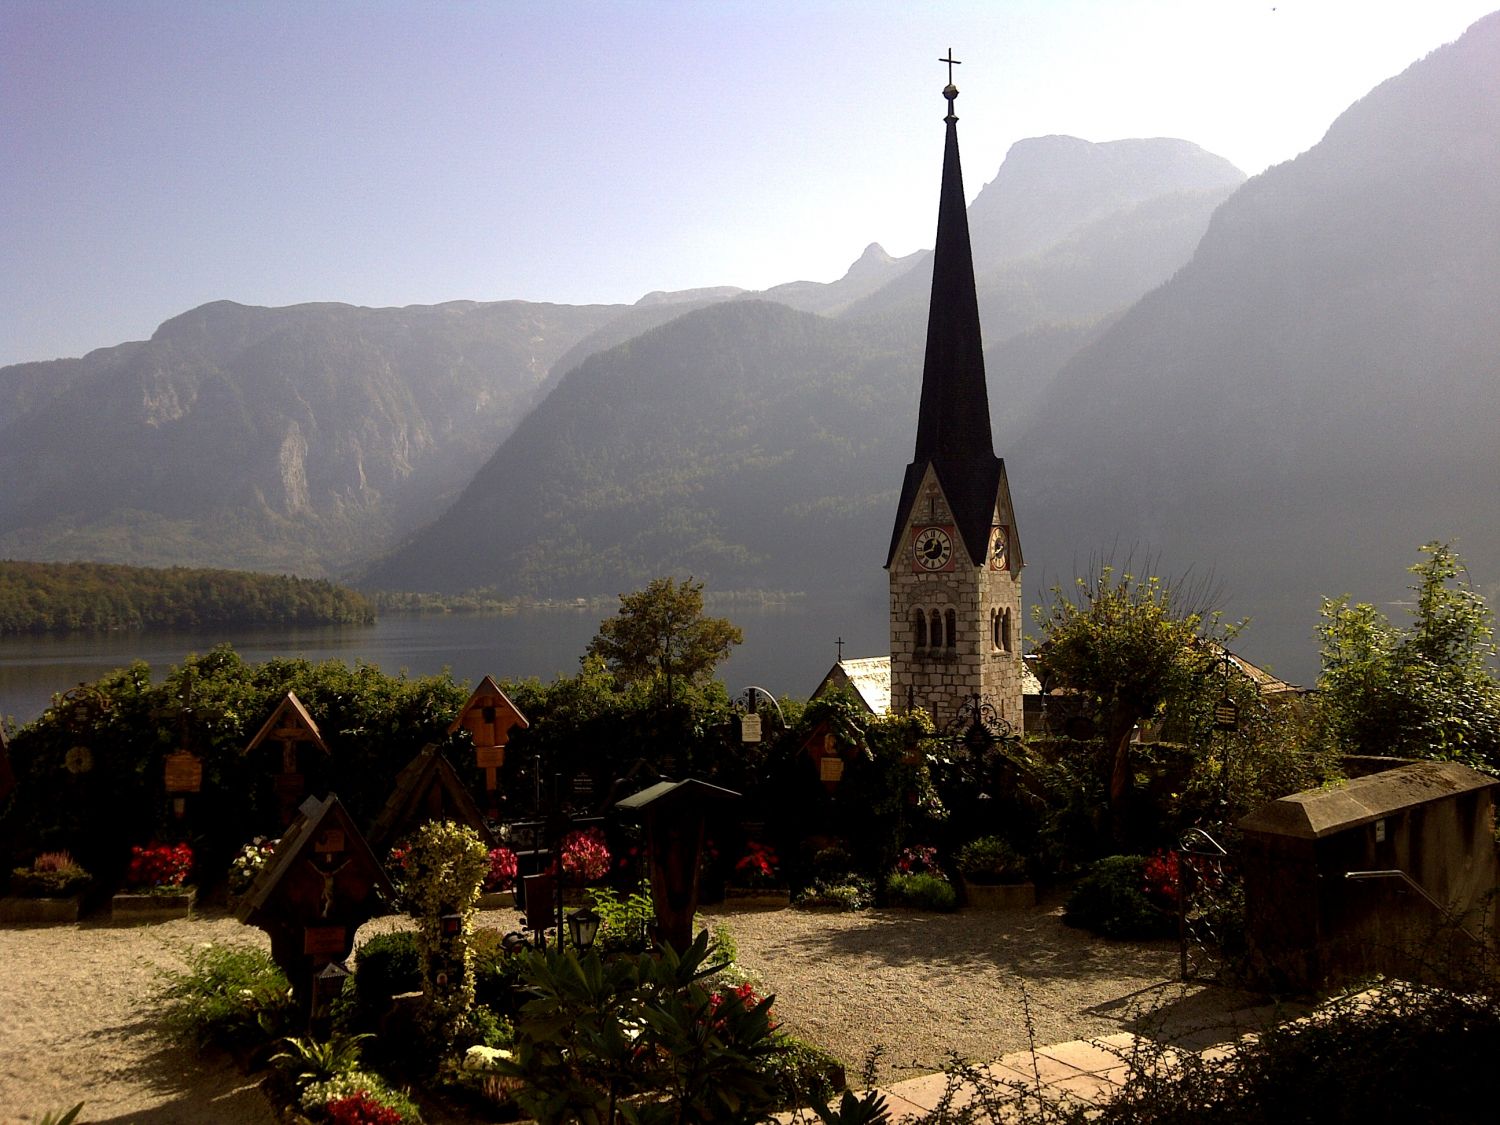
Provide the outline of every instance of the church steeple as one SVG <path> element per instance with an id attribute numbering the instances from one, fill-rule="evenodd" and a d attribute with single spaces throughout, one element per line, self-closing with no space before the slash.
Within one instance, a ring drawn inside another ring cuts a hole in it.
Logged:
<path id="1" fill-rule="evenodd" d="M 910 510 L 927 467 L 933 466 L 947 494 L 957 528 L 972 565 L 981 565 L 988 550 L 994 504 L 1001 468 L 993 447 L 980 322 L 956 128 L 956 87 L 951 83 L 951 52 L 950 82 L 943 92 L 949 106 L 932 279 L 926 347 L 914 457 L 906 475 L 887 565 L 895 558 Z"/>
<path id="2" fill-rule="evenodd" d="M 949 85 L 942 91 L 949 105 L 926 346 L 914 456 L 906 471 L 887 560 L 890 587 L 891 691 L 895 707 L 922 707 L 941 723 L 949 720 L 976 695 L 994 705 L 1002 718 L 1019 727 L 1024 711 L 1020 634 L 1022 561 L 1004 463 L 994 453 L 975 281 L 956 130 L 956 90 L 949 53 Z"/>

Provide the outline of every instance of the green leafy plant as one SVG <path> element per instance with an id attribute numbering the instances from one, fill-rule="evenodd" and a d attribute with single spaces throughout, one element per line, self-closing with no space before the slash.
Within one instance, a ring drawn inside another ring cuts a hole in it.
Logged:
<path id="1" fill-rule="evenodd" d="M 357 948 L 354 981 L 356 1001 L 361 1012 L 376 1016 L 386 1010 L 393 996 L 420 988 L 422 979 L 421 958 L 417 935 L 411 931 L 395 931 L 370 937 Z"/>
<path id="2" fill-rule="evenodd" d="M 421 1122 L 421 1116 L 416 1106 L 406 1094 L 397 1090 L 379 1076 L 370 1072 L 355 1069 L 344 1072 L 324 1081 L 313 1083 L 304 1088 L 298 1102 L 301 1110 L 349 1125 L 415 1125 Z"/>
<path id="3" fill-rule="evenodd" d="M 465 1022 L 475 996 L 469 940 L 472 935 L 475 906 L 490 865 L 489 854 L 474 829 L 451 821 L 434 821 L 423 825 L 413 835 L 404 860 L 403 905 L 416 922 L 428 1019 L 436 1039 L 454 1040 L 465 1034 Z"/>
<path id="4" fill-rule="evenodd" d="M 833 908 L 843 910 L 864 910 L 874 903 L 874 887 L 871 881 L 863 877 L 850 875 L 836 881 L 816 880 L 794 897 L 794 905 L 801 907 Z"/>
<path id="5" fill-rule="evenodd" d="M 1010 884 L 1024 882 L 1026 875 L 1026 860 L 1003 839 L 997 836 L 984 836 L 971 841 L 959 849 L 955 856 L 955 865 L 965 881 L 978 884 Z"/>
<path id="6" fill-rule="evenodd" d="M 288 1076 L 299 1090 L 314 1083 L 326 1082 L 340 1075 L 357 1069 L 363 1042 L 375 1037 L 368 1033 L 350 1035 L 337 1033 L 322 1041 L 304 1038 L 286 1038 L 282 1040 L 283 1049 L 272 1056 L 270 1062 Z"/>
<path id="7" fill-rule="evenodd" d="M 888 878 L 886 889 L 890 905 L 914 907 L 918 909 L 941 912 L 950 912 L 958 908 L 957 892 L 947 880 L 929 873 L 907 874 L 895 873 Z"/>
<path id="8" fill-rule="evenodd" d="M 85 1103 L 81 1101 L 66 1111 L 49 1111 L 40 1118 L 37 1125 L 73 1125 L 81 1112 Z"/>
<path id="9" fill-rule="evenodd" d="M 591 888 L 589 894 L 594 912 L 601 918 L 594 947 L 603 955 L 614 953 L 643 953 L 648 945 L 648 927 L 656 918 L 649 883 L 643 882 L 636 890 L 625 896 L 608 887 Z"/>
<path id="10" fill-rule="evenodd" d="M 1064 905 L 1063 919 L 1067 924 L 1114 938 L 1140 938 L 1164 936 L 1177 932 L 1176 916 L 1153 905 L 1145 892 L 1147 858 L 1142 856 L 1118 855 L 1098 860 L 1075 887 Z"/>
<path id="11" fill-rule="evenodd" d="M 641 1125 L 667 1125 L 671 1122 L 757 1120 L 774 1104 L 774 1089 L 763 1062 L 775 1049 L 769 1017 L 771 999 L 748 1002 L 744 992 L 712 992 L 705 982 L 720 966 L 711 964 L 708 934 L 701 933 L 687 950 L 603 961 L 594 952 L 583 957 L 554 951 L 527 954 L 526 985 L 532 995 L 518 1019 L 514 1059 L 499 1061 L 500 1072 L 523 1081 L 514 1095 L 522 1111 L 541 1121 L 613 1122 L 620 1111 Z"/>
<path id="12" fill-rule="evenodd" d="M 165 1003 L 167 1027 L 191 1038 L 202 1047 L 210 1043 L 229 1048 L 267 1044 L 288 1032 L 297 1015 L 287 977 L 265 951 L 244 945 L 209 944 L 189 951 L 187 969 L 166 971 L 159 998 Z"/>

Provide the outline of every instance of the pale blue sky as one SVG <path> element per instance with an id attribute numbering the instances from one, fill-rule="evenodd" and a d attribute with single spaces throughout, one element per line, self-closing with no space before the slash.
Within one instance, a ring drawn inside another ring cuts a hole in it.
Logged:
<path id="1" fill-rule="evenodd" d="M 943 53 L 954 48 L 968 194 L 993 178 L 1010 144 L 1023 137 L 1062 132 L 1095 141 L 1144 136 L 1186 137 L 1254 174 L 1311 146 L 1350 102 L 1461 32 L 1496 0 L 954 0 L 939 4 L 822 0 L 407 2 L 308 0 L 0 0 L 0 363 L 68 356 L 150 334 L 161 320 L 213 299 L 275 306 L 319 299 L 383 305 L 519 298 L 574 303 L 633 301 L 650 290 L 836 279 L 872 240 L 900 255 L 931 244 L 942 136 Z"/>

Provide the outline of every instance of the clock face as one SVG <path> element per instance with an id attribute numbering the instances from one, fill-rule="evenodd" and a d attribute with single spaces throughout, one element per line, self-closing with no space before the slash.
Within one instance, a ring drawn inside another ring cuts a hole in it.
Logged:
<path id="1" fill-rule="evenodd" d="M 990 558 L 991 569 L 998 570 L 1006 569 L 1008 563 L 1006 529 L 1000 526 L 993 528 Z"/>
<path id="2" fill-rule="evenodd" d="M 928 527 L 918 531 L 914 541 L 914 561 L 921 570 L 935 571 L 945 569 L 952 558 L 952 538 L 946 529 L 938 527 Z"/>

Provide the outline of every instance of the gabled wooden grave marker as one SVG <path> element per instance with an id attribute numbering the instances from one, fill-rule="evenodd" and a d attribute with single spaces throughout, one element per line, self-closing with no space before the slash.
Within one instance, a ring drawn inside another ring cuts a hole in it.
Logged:
<path id="1" fill-rule="evenodd" d="M 384 855 L 393 844 L 430 821 L 451 820 L 468 826 L 476 831 L 489 850 L 499 846 L 477 804 L 451 764 L 436 744 L 427 744 L 399 773 L 392 791 L 382 811 L 370 829 L 369 843 L 378 854 Z"/>
<path id="2" fill-rule="evenodd" d="M 682 781 L 662 781 L 615 803 L 615 808 L 625 819 L 637 819 L 645 826 L 652 894 L 658 927 L 658 939 L 680 952 L 691 943 L 693 918 L 698 904 L 701 861 L 707 816 L 725 802 L 739 798 L 741 794 L 691 777 Z"/>
<path id="3" fill-rule="evenodd" d="M 273 959 L 282 967 L 304 1005 L 310 1003 L 315 973 L 332 962 L 343 962 L 350 954 L 357 929 L 396 898 L 394 889 L 383 866 L 335 794 L 324 799 L 308 798 L 278 843 L 274 853 L 246 893 L 236 914 L 239 920 L 269 933 Z"/>
<path id="4" fill-rule="evenodd" d="M 299 757 L 302 746 L 313 746 L 327 756 L 329 751 L 314 720 L 293 691 L 288 691 L 246 748 L 245 753 L 253 753 L 263 742 L 272 741 L 279 744 L 282 756 L 281 771 L 275 775 L 274 782 L 282 828 L 289 826 L 297 814 L 298 805 L 306 795 L 306 778 Z"/>
<path id="5" fill-rule="evenodd" d="M 498 816 L 498 770 L 503 766 L 506 746 L 513 731 L 528 728 L 529 722 L 491 677 L 486 675 L 448 729 L 450 736 L 461 729 L 469 731 L 474 743 L 477 766 L 484 771 L 488 810 L 490 817 Z"/>

